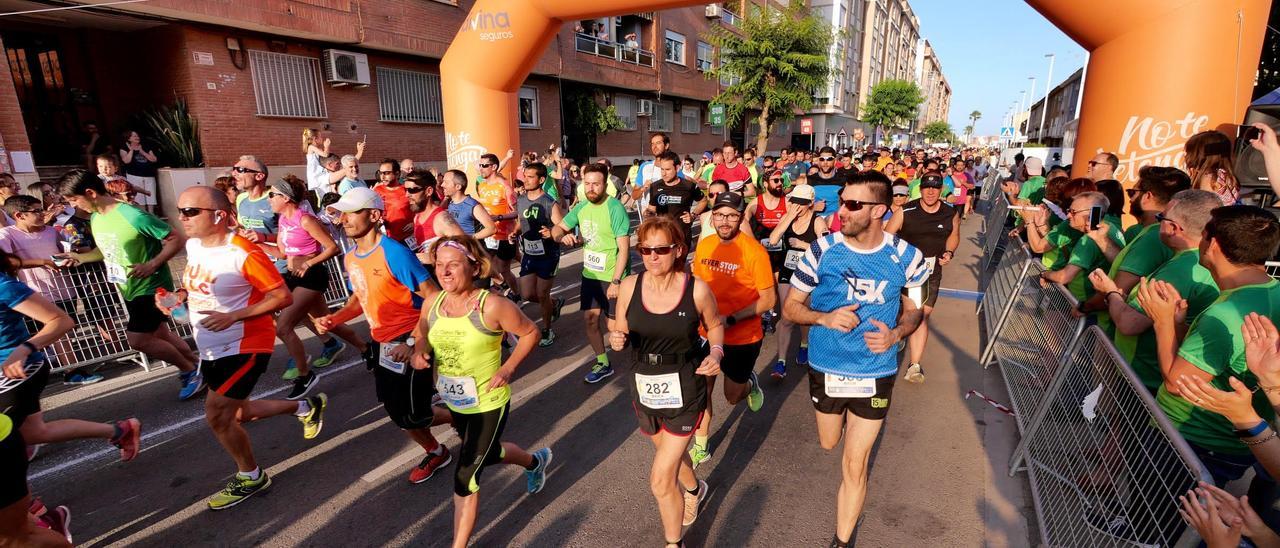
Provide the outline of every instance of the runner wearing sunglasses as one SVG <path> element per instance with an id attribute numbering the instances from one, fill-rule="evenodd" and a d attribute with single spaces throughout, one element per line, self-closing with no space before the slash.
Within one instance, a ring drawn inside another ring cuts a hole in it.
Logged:
<path id="1" fill-rule="evenodd" d="M 773 265 L 778 269 L 777 281 L 779 298 L 785 300 L 791 289 L 791 279 L 800 260 L 809 250 L 813 241 L 828 234 L 828 226 L 824 218 L 813 211 L 814 191 L 811 185 L 797 185 L 788 197 L 787 213 L 777 224 L 766 241 L 783 248 L 783 258 Z M 791 339 L 797 325 L 783 317 L 779 322 L 776 330 L 778 339 L 776 360 L 773 366 L 772 377 L 780 379 L 786 375 L 786 355 L 790 350 Z M 808 365 L 808 326 L 800 326 L 800 341 L 794 362 L 801 366 Z"/>
<path id="2" fill-rule="evenodd" d="M 766 174 L 763 191 L 752 201 L 748 204 L 743 216 L 745 230 L 752 234 L 765 248 L 768 253 L 773 272 L 776 278 L 785 259 L 784 243 L 779 240 L 771 241 L 769 236 L 789 210 L 784 187 L 784 176 L 780 169 Z M 777 317 L 777 310 L 771 309 L 762 315 L 763 326 L 765 333 L 774 333 Z"/>
<path id="3" fill-rule="evenodd" d="M 322 352 L 328 359 L 321 363 L 311 364 L 303 343 L 295 331 L 298 326 L 305 323 L 309 331 L 320 332 L 308 318 L 326 315 L 329 311 L 325 298 L 330 278 L 328 260 L 340 254 L 339 248 L 327 229 L 316 216 L 302 206 L 306 193 L 305 183 L 291 174 L 273 182 L 267 194 L 269 203 L 278 220 L 277 246 L 268 249 L 275 250 L 285 258 L 287 270 L 282 277 L 292 295 L 292 303 L 279 313 L 276 323 L 276 335 L 285 345 L 294 367 L 286 370 L 286 376 L 293 376 L 293 386 L 286 399 L 299 400 L 306 396 L 319 380 L 311 366 L 327 367 L 347 345 L 333 337 L 328 337 Z M 343 326 L 329 331 L 364 353 L 365 345 L 350 328 Z"/>
<path id="4" fill-rule="evenodd" d="M 836 508 L 836 531 L 831 546 L 844 547 L 854 544 L 855 527 L 864 503 L 869 455 L 888 411 L 897 369 L 897 344 L 914 332 L 921 322 L 919 286 L 929 277 L 923 254 L 900 238 L 884 232 L 881 220 L 891 199 L 890 180 L 875 170 L 852 174 L 843 190 L 838 214 L 843 221 L 839 232 L 817 239 L 798 265 L 782 312 L 787 320 L 811 327 L 810 395 L 814 403 L 819 441 L 824 449 L 833 449 L 844 436 L 841 470 L 843 475 Z"/>
<path id="5" fill-rule="evenodd" d="M 496 154 L 483 154 L 478 164 L 478 175 L 474 189 L 475 198 L 483 205 L 495 223 L 495 233 L 483 240 L 484 247 L 494 260 L 494 269 L 507 287 L 506 296 L 515 299 L 516 278 L 511 271 L 511 264 L 518 254 L 518 249 L 510 240 L 510 236 L 517 228 L 516 196 L 513 186 L 499 171 L 499 161 Z"/>
<path id="6" fill-rule="evenodd" d="M 413 237 L 414 230 L 413 215 L 409 205 L 409 199 L 401 181 L 400 163 L 390 158 L 385 158 L 379 165 L 377 173 L 378 183 L 374 185 L 373 190 L 381 196 L 385 205 L 385 229 L 387 234 L 396 240 L 407 244 L 408 240 Z"/>
<path id="7" fill-rule="evenodd" d="M 839 198 L 840 192 L 849 173 L 845 170 L 839 169 L 836 165 L 836 152 L 834 148 L 827 146 L 820 149 L 815 162 L 817 170 L 808 176 L 808 181 L 815 191 L 814 211 L 821 213 L 825 212 L 829 215 L 835 211 Z"/>
<path id="8" fill-rule="evenodd" d="M 712 220 L 717 235 L 700 241 L 696 251 L 691 273 L 708 284 L 714 295 L 725 326 L 723 356 L 724 396 L 731 406 L 746 398 L 750 410 L 756 412 L 763 406 L 764 396 L 754 369 L 764 337 L 760 315 L 776 304 L 775 282 L 768 254 L 756 238 L 739 230 L 745 201 L 741 195 L 731 191 L 719 194 L 712 208 Z M 712 413 L 711 401 L 708 397 L 704 419 L 699 424 L 690 456 L 695 467 L 710 457 L 708 442 Z M 708 379 L 708 393 L 714 392 L 715 376 Z"/>
<path id="9" fill-rule="evenodd" d="M 702 421 L 710 398 L 708 381 L 720 372 L 720 363 L 725 354 L 722 344 L 724 329 L 714 296 L 706 283 L 686 272 L 683 267 L 684 248 L 681 229 L 672 219 L 656 216 L 645 220 L 638 229 L 639 251 L 646 271 L 623 279 L 616 318 L 610 321 L 610 345 L 616 351 L 622 351 L 629 340 L 636 353 L 631 394 L 633 407 L 642 433 L 649 437 L 656 449 L 651 470 L 650 487 L 657 502 L 667 546 L 681 546 L 682 527 L 693 525 L 709 489 L 706 482 L 696 478 L 691 460 L 686 454 L 690 436 Z M 707 333 L 711 348 L 707 352 L 688 335 L 697 330 Z"/>
<path id="10" fill-rule="evenodd" d="M 431 270 L 433 262 L 426 251 L 437 237 L 461 235 L 465 233 L 450 213 L 445 204 L 441 203 L 437 193 L 437 179 L 431 172 L 423 170 L 414 170 L 405 177 L 403 186 L 409 201 L 410 210 L 414 213 L 414 234 L 403 243 L 412 250 L 416 252 L 419 260 Z"/>

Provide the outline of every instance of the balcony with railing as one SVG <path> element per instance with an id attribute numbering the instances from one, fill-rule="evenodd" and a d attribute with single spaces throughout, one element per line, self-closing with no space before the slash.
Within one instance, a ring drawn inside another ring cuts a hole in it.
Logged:
<path id="1" fill-rule="evenodd" d="M 722 7 L 721 12 L 721 20 L 725 23 L 735 27 L 741 26 L 742 21 L 742 17 L 731 11 L 726 7 Z"/>
<path id="2" fill-rule="evenodd" d="M 654 67 L 654 52 L 644 49 L 595 37 L 585 33 L 577 33 L 575 42 L 577 51 L 601 57 L 610 58 L 625 63 L 649 67 Z"/>

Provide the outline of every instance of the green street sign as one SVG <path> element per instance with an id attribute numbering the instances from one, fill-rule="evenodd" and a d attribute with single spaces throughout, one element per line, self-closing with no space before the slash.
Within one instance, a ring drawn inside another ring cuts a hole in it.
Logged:
<path id="1" fill-rule="evenodd" d="M 724 105 L 716 104 L 712 104 L 710 107 L 710 124 L 716 126 L 724 126 Z"/>

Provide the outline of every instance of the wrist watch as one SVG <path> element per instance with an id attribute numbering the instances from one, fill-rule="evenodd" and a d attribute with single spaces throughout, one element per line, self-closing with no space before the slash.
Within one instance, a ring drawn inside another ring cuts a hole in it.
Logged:
<path id="1" fill-rule="evenodd" d="M 620 284 L 621 280 L 617 278 L 614 278 L 611 282 L 612 285 L 616 285 Z"/>

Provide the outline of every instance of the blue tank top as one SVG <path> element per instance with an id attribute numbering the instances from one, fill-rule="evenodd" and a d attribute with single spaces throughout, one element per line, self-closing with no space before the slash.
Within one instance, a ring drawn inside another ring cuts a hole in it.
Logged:
<path id="1" fill-rule="evenodd" d="M 471 196 L 467 196 L 462 203 L 455 203 L 451 199 L 447 208 L 449 213 L 452 215 L 464 232 L 468 235 L 474 235 L 477 230 L 477 222 L 474 215 L 474 208 L 481 204 Z"/>

